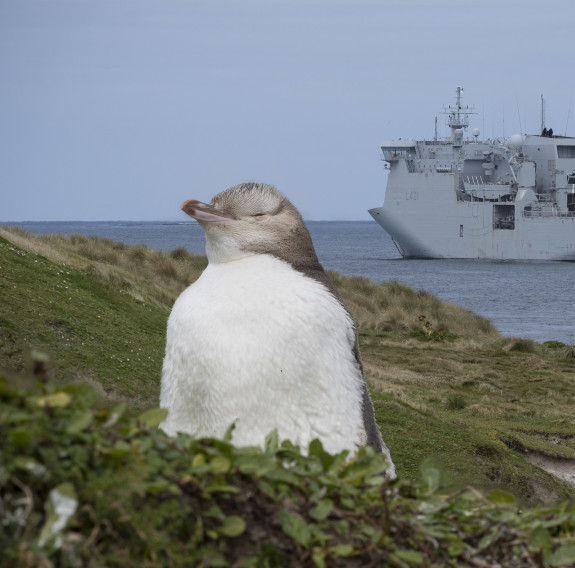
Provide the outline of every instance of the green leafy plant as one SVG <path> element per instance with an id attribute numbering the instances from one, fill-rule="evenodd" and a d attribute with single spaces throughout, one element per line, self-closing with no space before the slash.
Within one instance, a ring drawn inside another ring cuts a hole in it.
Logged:
<path id="1" fill-rule="evenodd" d="M 429 460 L 422 467 L 422 483 L 390 482 L 385 476 L 386 458 L 365 447 L 355 455 L 326 453 L 319 441 L 312 442 L 306 454 L 288 442 L 279 443 L 276 432 L 269 435 L 264 449 L 234 447 L 227 434 L 223 439 L 195 439 L 184 434 L 172 439 L 156 428 L 166 410 L 152 409 L 130 419 L 123 404 L 111 409 L 93 409 L 95 394 L 85 383 L 61 386 L 41 381 L 33 392 L 17 391 L 0 378 L 0 516 L 3 529 L 0 541 L 5 566 L 115 567 L 133 565 L 148 567 L 219 566 L 424 566 L 531 565 L 565 566 L 575 562 L 575 511 L 567 503 L 553 508 L 520 510 L 511 496 L 498 490 L 485 495 L 470 487 L 442 495 L 440 470 Z"/>

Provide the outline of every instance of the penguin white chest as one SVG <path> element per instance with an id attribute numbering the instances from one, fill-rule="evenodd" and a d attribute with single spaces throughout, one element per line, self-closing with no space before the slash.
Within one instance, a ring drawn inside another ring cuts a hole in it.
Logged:
<path id="1" fill-rule="evenodd" d="M 168 322 L 166 353 L 163 367 L 160 404 L 170 411 L 162 426 L 170 435 L 180 431 L 196 435 L 221 437 L 229 426 L 235 422 L 233 441 L 239 445 L 262 445 L 267 434 L 276 428 L 281 437 L 306 447 L 313 438 L 320 438 L 328 451 L 354 450 L 363 443 L 365 435 L 362 419 L 362 376 L 353 351 L 355 339 L 352 321 L 343 307 L 323 285 L 295 270 L 288 264 L 270 255 L 254 255 L 236 261 L 209 265 L 199 279 L 181 294 L 174 306 Z"/>

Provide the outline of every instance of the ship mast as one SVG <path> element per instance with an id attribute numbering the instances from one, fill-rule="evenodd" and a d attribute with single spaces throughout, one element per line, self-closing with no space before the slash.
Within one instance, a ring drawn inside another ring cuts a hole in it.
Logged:
<path id="1" fill-rule="evenodd" d="M 463 87 L 459 86 L 456 89 L 457 96 L 456 101 L 456 106 L 454 107 L 450 105 L 448 107 L 444 107 L 443 114 L 448 114 L 447 124 L 451 130 L 451 134 L 450 139 L 454 141 L 461 140 L 462 136 L 463 130 L 468 128 L 469 124 L 469 114 L 476 114 L 473 107 L 463 106 L 461 102 Z"/>

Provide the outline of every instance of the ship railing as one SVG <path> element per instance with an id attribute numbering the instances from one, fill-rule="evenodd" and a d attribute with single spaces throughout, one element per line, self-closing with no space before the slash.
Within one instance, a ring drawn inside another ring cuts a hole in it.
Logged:
<path id="1" fill-rule="evenodd" d="M 465 178 L 464 182 L 470 185 L 485 185 L 486 182 L 484 181 L 482 176 L 480 175 L 466 175 Z"/>
<path id="2" fill-rule="evenodd" d="M 531 159 L 522 152 L 521 151 L 517 151 L 519 152 L 514 153 L 514 157 L 517 162 L 520 163 L 531 161 Z"/>
<path id="3" fill-rule="evenodd" d="M 506 183 L 501 180 L 496 183 L 489 181 L 484 180 L 483 176 L 479 175 L 466 175 L 463 181 L 464 187 L 469 190 L 479 190 L 494 191 L 509 190 L 511 184 Z"/>
<path id="4" fill-rule="evenodd" d="M 551 194 L 547 193 L 539 193 L 535 195 L 539 203 L 550 203 L 554 202 L 555 198 Z"/>
<path id="5" fill-rule="evenodd" d="M 452 141 L 448 138 L 443 139 L 442 137 L 442 139 L 434 140 L 428 140 L 418 141 L 418 143 L 426 145 L 437 146 L 441 145 L 442 146 L 448 146 L 452 144 Z"/>
<path id="6" fill-rule="evenodd" d="M 531 210 L 523 210 L 523 217 L 530 218 L 575 218 L 575 211 L 559 211 L 556 207 L 551 209 Z"/>

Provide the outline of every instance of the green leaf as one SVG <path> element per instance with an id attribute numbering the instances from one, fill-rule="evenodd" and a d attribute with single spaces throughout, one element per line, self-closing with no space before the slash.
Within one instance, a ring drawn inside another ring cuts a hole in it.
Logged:
<path id="1" fill-rule="evenodd" d="M 325 499 L 320 501 L 317 505 L 309 510 L 309 513 L 311 517 L 319 521 L 322 521 L 326 519 L 332 511 L 334 507 L 333 503 L 331 499 Z"/>
<path id="2" fill-rule="evenodd" d="M 230 460 L 224 457 L 216 456 L 209 463 L 211 471 L 216 474 L 222 474 L 227 472 L 230 470 L 231 464 Z"/>
<path id="3" fill-rule="evenodd" d="M 30 443 L 32 439 L 32 437 L 29 431 L 20 429 L 16 430 L 10 430 L 10 437 L 13 443 L 17 446 L 22 446 L 26 445 Z"/>
<path id="4" fill-rule="evenodd" d="M 227 568 L 229 565 L 229 563 L 225 556 L 218 552 L 214 551 L 208 551 L 202 559 L 201 566 L 208 566 L 211 568 Z M 217 534 L 213 536 L 217 538 Z"/>
<path id="5" fill-rule="evenodd" d="M 315 548 L 312 557 L 312 561 L 314 564 L 315 568 L 326 568 L 325 558 L 325 554 L 323 550 L 318 548 L 316 550 Z"/>
<path id="6" fill-rule="evenodd" d="M 571 519 L 571 515 L 568 513 L 559 514 L 555 515 L 552 519 L 544 521 L 542 524 L 545 528 L 552 528 L 563 524 Z"/>
<path id="7" fill-rule="evenodd" d="M 322 457 L 328 452 L 326 452 L 320 439 L 316 438 L 311 441 L 309 445 L 309 455 L 312 456 Z"/>
<path id="8" fill-rule="evenodd" d="M 548 560 L 549 565 L 555 567 L 566 567 L 575 565 L 575 544 L 568 544 L 562 546 L 556 550 L 553 554 L 551 554 Z"/>
<path id="9" fill-rule="evenodd" d="M 449 556 L 454 557 L 461 555 L 464 549 L 464 545 L 461 541 L 457 541 L 450 544 L 449 544 L 448 548 L 448 552 Z"/>
<path id="10" fill-rule="evenodd" d="M 229 443 L 233 440 L 232 439 L 233 432 L 236 426 L 234 421 L 226 430 L 223 436 L 222 440 Z"/>
<path id="11" fill-rule="evenodd" d="M 70 394 L 63 392 L 58 392 L 53 394 L 45 396 L 39 397 L 37 400 L 37 405 L 41 407 L 66 407 L 70 405 L 72 398 Z"/>
<path id="12" fill-rule="evenodd" d="M 337 545 L 329 548 L 329 552 L 334 556 L 345 557 L 351 556 L 354 552 L 354 547 L 351 545 Z"/>
<path id="13" fill-rule="evenodd" d="M 123 402 L 116 406 L 108 413 L 106 421 L 104 425 L 105 428 L 109 428 L 115 425 L 124 414 L 127 408 L 127 403 Z"/>
<path id="14" fill-rule="evenodd" d="M 510 494 L 498 489 L 494 489 L 485 497 L 492 503 L 498 505 L 510 505 L 515 504 L 515 497 Z"/>
<path id="15" fill-rule="evenodd" d="M 251 455 L 240 456 L 237 460 L 237 464 L 238 468 L 242 473 L 256 475 L 254 476 L 261 477 L 276 469 L 277 465 L 274 460 L 263 454 L 253 454 Z"/>
<path id="16" fill-rule="evenodd" d="M 284 533 L 298 543 L 305 547 L 308 547 L 311 541 L 311 532 L 309 526 L 302 517 L 286 510 L 282 510 L 277 514 L 277 519 Z"/>
<path id="17" fill-rule="evenodd" d="M 366 478 L 374 475 L 383 473 L 386 468 L 386 464 L 382 459 L 376 458 L 364 459 L 352 462 L 341 472 L 341 478 L 347 482 L 354 483 L 356 484 L 362 481 Z"/>
<path id="18" fill-rule="evenodd" d="M 117 440 L 110 450 L 108 450 L 109 455 L 115 458 L 121 458 L 125 456 L 130 454 L 132 450 L 131 446 L 125 441 L 120 439 L 121 440 Z"/>
<path id="19" fill-rule="evenodd" d="M 279 441 L 279 437 L 277 429 L 275 429 L 267 435 L 265 441 L 265 451 L 268 453 L 275 453 L 279 449 L 280 445 Z"/>
<path id="20" fill-rule="evenodd" d="M 85 408 L 90 408 L 95 404 L 97 397 L 95 390 L 89 383 L 72 383 L 62 387 L 62 392 L 66 392 L 72 396 L 75 406 Z"/>
<path id="21" fill-rule="evenodd" d="M 487 548 L 493 544 L 498 541 L 501 535 L 499 527 L 496 526 L 491 532 L 481 538 L 476 548 L 480 551 Z"/>
<path id="22" fill-rule="evenodd" d="M 63 539 L 62 534 L 70 519 L 74 514 L 78 506 L 78 499 L 74 487 L 69 483 L 63 483 L 50 491 L 48 498 L 45 505 L 46 513 L 46 520 L 39 535 L 38 544 L 43 547 L 49 544 L 55 549 L 60 548 Z"/>
<path id="23" fill-rule="evenodd" d="M 339 454 L 332 455 L 325 450 L 322 443 L 320 439 L 315 439 L 310 442 L 309 448 L 309 455 L 317 457 L 320 461 L 324 470 L 328 471 L 337 459 L 337 463 L 343 463 L 338 460 Z"/>
<path id="24" fill-rule="evenodd" d="M 409 564 L 420 566 L 424 565 L 424 558 L 423 554 L 417 551 L 413 550 L 398 550 L 392 555 Z"/>
<path id="25" fill-rule="evenodd" d="M 224 484 L 223 485 L 215 484 L 205 485 L 204 490 L 208 493 L 226 493 L 237 494 L 241 491 L 236 486 Z"/>
<path id="26" fill-rule="evenodd" d="M 551 549 L 552 545 L 552 540 L 551 536 L 547 530 L 543 526 L 539 525 L 530 532 L 529 538 L 529 550 L 532 552 L 537 552 L 541 550 L 546 550 Z"/>
<path id="27" fill-rule="evenodd" d="M 440 470 L 435 460 L 431 459 L 425 459 L 421 466 L 421 473 L 423 481 L 425 484 L 429 493 L 432 494 L 436 492 L 439 488 L 440 484 L 441 474 Z"/>
<path id="28" fill-rule="evenodd" d="M 195 454 L 192 460 L 192 467 L 203 466 L 206 462 L 206 458 L 205 454 L 201 453 Z"/>
<path id="29" fill-rule="evenodd" d="M 145 412 L 138 417 L 138 421 L 144 424 L 149 427 L 155 427 L 165 420 L 168 414 L 168 410 L 164 408 L 155 408 Z"/>
<path id="30" fill-rule="evenodd" d="M 246 526 L 246 522 L 241 516 L 231 515 L 225 519 L 218 531 L 222 535 L 230 537 L 236 537 L 242 534 L 245 530 Z"/>
<path id="31" fill-rule="evenodd" d="M 13 464 L 15 468 L 24 470 L 30 472 L 33 476 L 38 477 L 44 474 L 47 468 L 42 464 L 35 459 L 31 457 L 25 456 L 16 456 L 13 461 Z"/>
<path id="32" fill-rule="evenodd" d="M 32 350 L 30 354 L 32 360 L 36 362 L 48 363 L 50 362 L 50 358 L 46 353 L 36 350 Z"/>
<path id="33" fill-rule="evenodd" d="M 92 423 L 93 419 L 93 413 L 88 410 L 74 413 L 70 419 L 67 426 L 66 431 L 69 434 L 76 434 L 80 432 L 86 428 Z"/>
<path id="34" fill-rule="evenodd" d="M 2 423 L 11 424 L 15 424 L 20 423 L 29 422 L 33 419 L 32 414 L 28 411 L 24 411 L 16 409 L 10 409 L 7 415 L 5 414 L 2 415 Z"/>
<path id="35" fill-rule="evenodd" d="M 292 485 L 299 488 L 303 487 L 303 482 L 302 478 L 295 473 L 289 470 L 281 468 L 278 468 L 270 471 L 266 474 L 266 479 L 273 481 L 280 482 Z"/>
<path id="36" fill-rule="evenodd" d="M 159 480 L 145 484 L 144 489 L 146 493 L 153 494 L 159 493 L 168 492 L 174 495 L 181 495 L 182 492 L 178 486 L 166 480 Z"/>

